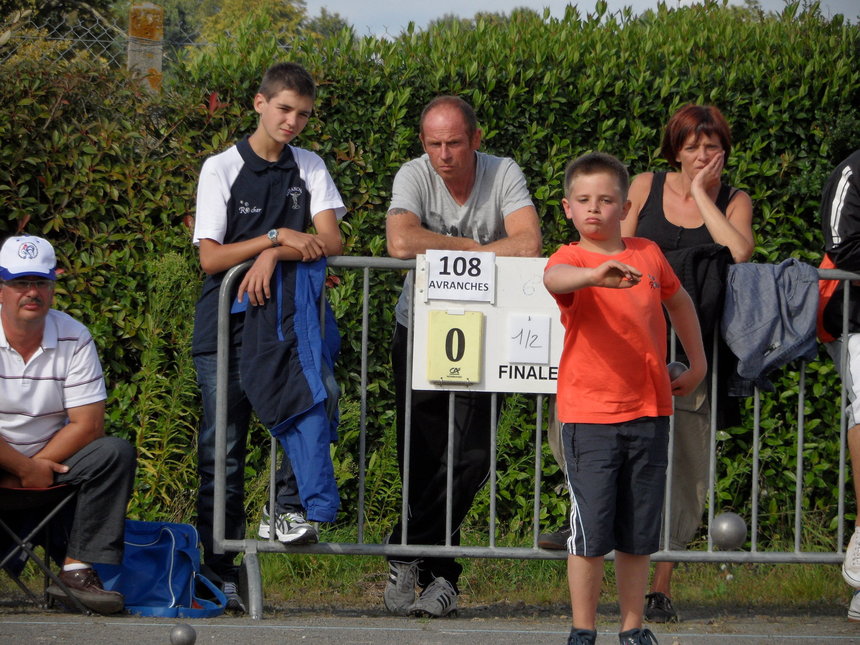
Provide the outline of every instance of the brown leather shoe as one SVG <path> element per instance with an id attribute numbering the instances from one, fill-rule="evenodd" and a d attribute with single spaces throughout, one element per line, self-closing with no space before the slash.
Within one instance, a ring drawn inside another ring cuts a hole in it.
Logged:
<path id="1" fill-rule="evenodd" d="M 91 610 L 101 614 L 110 614 L 122 611 L 124 604 L 124 598 L 120 592 L 105 590 L 97 572 L 92 568 L 87 568 L 71 571 L 61 571 L 59 575 L 60 580 L 67 586 L 72 594 L 85 606 Z M 58 601 L 62 601 L 67 598 L 66 593 L 53 582 L 47 589 L 47 593 Z"/>

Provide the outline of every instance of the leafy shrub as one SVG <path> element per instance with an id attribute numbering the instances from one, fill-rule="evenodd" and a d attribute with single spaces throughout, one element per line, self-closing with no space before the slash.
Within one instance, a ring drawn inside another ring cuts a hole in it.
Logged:
<path id="1" fill-rule="evenodd" d="M 691 7 L 609 15 L 603 2 L 586 16 L 570 5 L 562 19 L 525 11 L 506 21 L 487 16 L 471 21 L 446 21 L 423 32 L 410 29 L 395 40 L 356 38 L 347 30 L 322 39 L 296 37 L 286 55 L 254 13 L 212 47 L 187 55 L 172 67 L 163 96 L 151 97 L 122 74 L 85 61 L 41 70 L 22 61 L 0 67 L 0 208 L 7 233 L 24 230 L 50 238 L 67 273 L 58 287 L 58 305 L 92 328 L 108 378 L 111 430 L 135 441 L 144 460 L 132 508 L 140 515 L 188 516 L 194 493 L 193 458 L 189 457 L 199 413 L 185 347 L 199 274 L 185 222 L 193 214 L 196 179 L 202 160 L 252 130 L 256 120 L 250 103 L 265 67 L 286 57 L 306 65 L 320 84 L 314 118 L 297 144 L 315 150 L 325 159 L 351 211 L 342 226 L 348 255 L 384 255 L 384 219 L 394 174 L 404 161 L 421 153 L 416 127 L 422 106 L 437 93 L 460 94 L 477 107 L 486 151 L 514 157 L 524 169 L 541 218 L 546 254 L 572 236 L 560 207 L 562 172 L 569 158 L 597 148 L 621 156 L 633 173 L 665 167 L 657 152 L 663 125 L 674 110 L 686 102 L 715 103 L 733 126 L 734 147 L 726 172 L 731 183 L 750 192 L 755 206 L 756 261 L 775 262 L 791 256 L 816 264 L 821 254 L 818 207 L 821 185 L 832 167 L 855 146 L 860 114 L 860 72 L 855 64 L 860 38 L 858 26 L 823 17 L 815 5 L 788 4 L 779 15 L 707 2 Z M 400 277 L 396 272 L 372 272 L 367 405 L 368 503 L 365 520 L 385 523 L 399 513 L 396 466 L 392 466 L 392 389 L 387 351 Z M 793 368 L 777 378 L 777 395 L 763 403 L 762 534 L 784 535 L 791 522 L 782 509 L 793 508 L 797 375 Z M 808 366 L 807 431 L 804 504 L 815 511 L 818 525 L 834 523 L 834 474 L 838 460 L 837 376 L 824 355 Z M 360 273 L 338 269 L 339 284 L 329 292 L 345 342 L 337 373 L 345 392 L 345 426 L 334 454 L 346 504 L 344 518 L 355 518 L 360 375 Z M 531 432 L 533 403 L 511 396 L 500 433 L 500 523 L 526 527 L 531 520 Z M 743 426 L 720 434 L 719 506 L 749 513 L 752 410 L 747 409 Z M 548 524 L 558 524 L 566 504 L 553 460 L 544 458 L 544 515 Z M 250 478 L 265 470 L 269 451 L 255 433 L 248 468 Z"/>

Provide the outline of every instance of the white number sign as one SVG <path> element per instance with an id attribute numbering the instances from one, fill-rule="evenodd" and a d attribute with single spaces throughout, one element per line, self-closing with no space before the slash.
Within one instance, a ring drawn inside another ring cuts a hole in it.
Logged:
<path id="1" fill-rule="evenodd" d="M 495 303 L 495 254 L 491 252 L 468 252 L 433 250 L 428 250 L 426 256 L 428 274 L 427 289 L 425 294 L 427 300 L 471 301 Z"/>

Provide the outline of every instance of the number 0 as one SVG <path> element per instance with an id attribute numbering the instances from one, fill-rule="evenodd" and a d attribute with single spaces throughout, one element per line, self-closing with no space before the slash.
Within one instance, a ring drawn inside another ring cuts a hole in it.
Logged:
<path id="1" fill-rule="evenodd" d="M 457 328 L 451 328 L 446 337 L 445 348 L 447 359 L 453 362 L 457 362 L 461 360 L 465 352 L 465 335 L 461 329 Z"/>

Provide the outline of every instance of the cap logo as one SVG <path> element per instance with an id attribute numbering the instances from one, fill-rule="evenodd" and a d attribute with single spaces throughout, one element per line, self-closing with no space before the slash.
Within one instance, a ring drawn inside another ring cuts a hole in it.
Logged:
<path id="1" fill-rule="evenodd" d="M 31 242 L 23 242 L 19 247 L 18 252 L 18 256 L 23 259 L 35 259 L 39 254 L 37 246 Z"/>
<path id="2" fill-rule="evenodd" d="M 41 276 L 52 280 L 56 279 L 56 258 L 54 249 L 47 240 L 36 236 L 22 235 L 21 236 L 8 238 L 0 248 L 0 278 L 6 281 L 29 275 Z"/>

